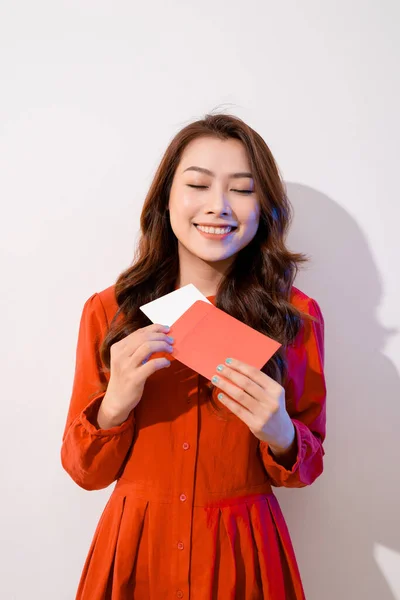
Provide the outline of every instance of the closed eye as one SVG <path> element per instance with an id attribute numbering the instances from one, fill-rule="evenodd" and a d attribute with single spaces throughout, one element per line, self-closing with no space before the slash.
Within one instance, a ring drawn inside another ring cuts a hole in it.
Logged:
<path id="1" fill-rule="evenodd" d="M 253 190 L 241 190 L 233 189 L 230 191 L 233 191 L 242 194 L 249 194 L 253 193 Z M 191 184 L 187 184 L 187 186 L 192 188 L 199 189 L 208 189 L 208 186 L 199 186 Z"/>

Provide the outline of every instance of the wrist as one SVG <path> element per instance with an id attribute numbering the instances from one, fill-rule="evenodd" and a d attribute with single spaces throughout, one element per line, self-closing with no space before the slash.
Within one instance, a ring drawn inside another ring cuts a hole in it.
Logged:
<path id="1" fill-rule="evenodd" d="M 275 456 L 281 456 L 290 453 L 296 443 L 296 431 L 294 425 L 290 419 L 290 425 L 286 434 L 276 443 L 272 443 L 268 444 L 271 451 Z"/>
<path id="2" fill-rule="evenodd" d="M 100 429 L 110 429 L 118 426 L 122 424 L 128 417 L 130 413 L 123 412 L 119 409 L 117 407 L 113 407 L 108 401 L 105 396 L 102 401 L 99 408 L 97 416 L 97 422 Z"/>

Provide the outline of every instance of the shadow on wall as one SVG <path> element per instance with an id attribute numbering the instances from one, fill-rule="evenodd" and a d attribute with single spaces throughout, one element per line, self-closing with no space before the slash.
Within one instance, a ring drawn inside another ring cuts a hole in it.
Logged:
<path id="1" fill-rule="evenodd" d="M 319 302 L 325 318 L 326 368 L 328 395 L 327 438 L 325 444 L 325 472 L 312 487 L 300 490 L 278 490 L 277 494 L 286 517 L 297 554 L 308 600 L 394 600 L 393 594 L 374 558 L 374 546 L 378 543 L 400 553 L 399 499 L 400 495 L 399 458 L 400 378 L 393 364 L 382 352 L 393 330 L 388 330 L 379 323 L 377 310 L 384 297 L 384 289 L 365 236 L 353 217 L 334 201 L 320 192 L 299 184 L 287 183 L 287 190 L 295 215 L 288 243 L 290 249 L 304 252 L 312 258 L 307 268 L 299 273 L 296 285 Z"/>

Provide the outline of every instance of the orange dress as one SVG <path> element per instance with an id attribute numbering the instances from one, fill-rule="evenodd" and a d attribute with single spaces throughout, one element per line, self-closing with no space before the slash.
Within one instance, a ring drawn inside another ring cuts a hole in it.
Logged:
<path id="1" fill-rule="evenodd" d="M 311 484 L 323 471 L 323 443 L 325 435 L 325 381 L 323 371 L 323 318 L 317 303 L 294 287 L 291 303 L 318 318 L 319 322 L 307 322 L 287 351 L 289 374 L 285 389 L 287 408 L 295 426 L 297 443 L 297 459 L 290 471 L 278 464 L 265 443 L 259 441 L 244 423 L 219 403 L 222 411 L 215 411 L 206 396 L 206 379 L 173 358 L 169 368 L 158 371 L 147 380 L 141 402 L 122 425 L 106 430 L 96 428 L 96 415 L 104 393 L 97 393 L 104 376 L 99 372 L 99 345 L 116 310 L 115 287 L 110 287 L 89 297 L 83 308 L 78 337 L 74 383 L 61 452 L 62 465 L 77 484 L 87 490 L 101 489 L 117 482 L 98 524 L 79 584 L 76 600 L 165 600 L 169 599 L 206 600 L 299 600 L 305 598 L 295 557 L 286 524 L 271 486 L 300 487 Z"/>

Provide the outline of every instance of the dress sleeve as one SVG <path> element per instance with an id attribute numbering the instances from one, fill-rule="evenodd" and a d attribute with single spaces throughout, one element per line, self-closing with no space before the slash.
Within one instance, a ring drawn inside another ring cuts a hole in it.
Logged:
<path id="1" fill-rule="evenodd" d="M 99 348 L 108 326 L 106 315 L 100 296 L 96 293 L 84 303 L 80 322 L 76 352 L 75 371 L 68 414 L 62 441 L 61 454 L 62 465 L 75 482 L 84 489 L 93 490 L 105 488 L 117 479 L 133 440 L 134 430 L 133 410 L 127 420 L 120 425 L 109 429 L 100 429 L 97 424 L 97 413 L 107 388 L 108 379 L 101 369 L 101 362 L 99 354 Z"/>
<path id="2" fill-rule="evenodd" d="M 288 374 L 285 386 L 287 410 L 295 427 L 297 448 L 297 456 L 293 468 L 289 469 L 277 463 L 266 442 L 260 442 L 260 452 L 264 465 L 273 485 L 288 487 L 303 487 L 311 484 L 323 472 L 323 462 L 324 450 L 322 445 L 325 438 L 326 416 L 326 388 L 324 372 L 324 320 L 319 306 L 315 300 L 308 298 L 308 305 L 304 311 L 316 317 L 317 321 L 305 320 L 303 325 L 293 344 L 287 348 Z"/>

